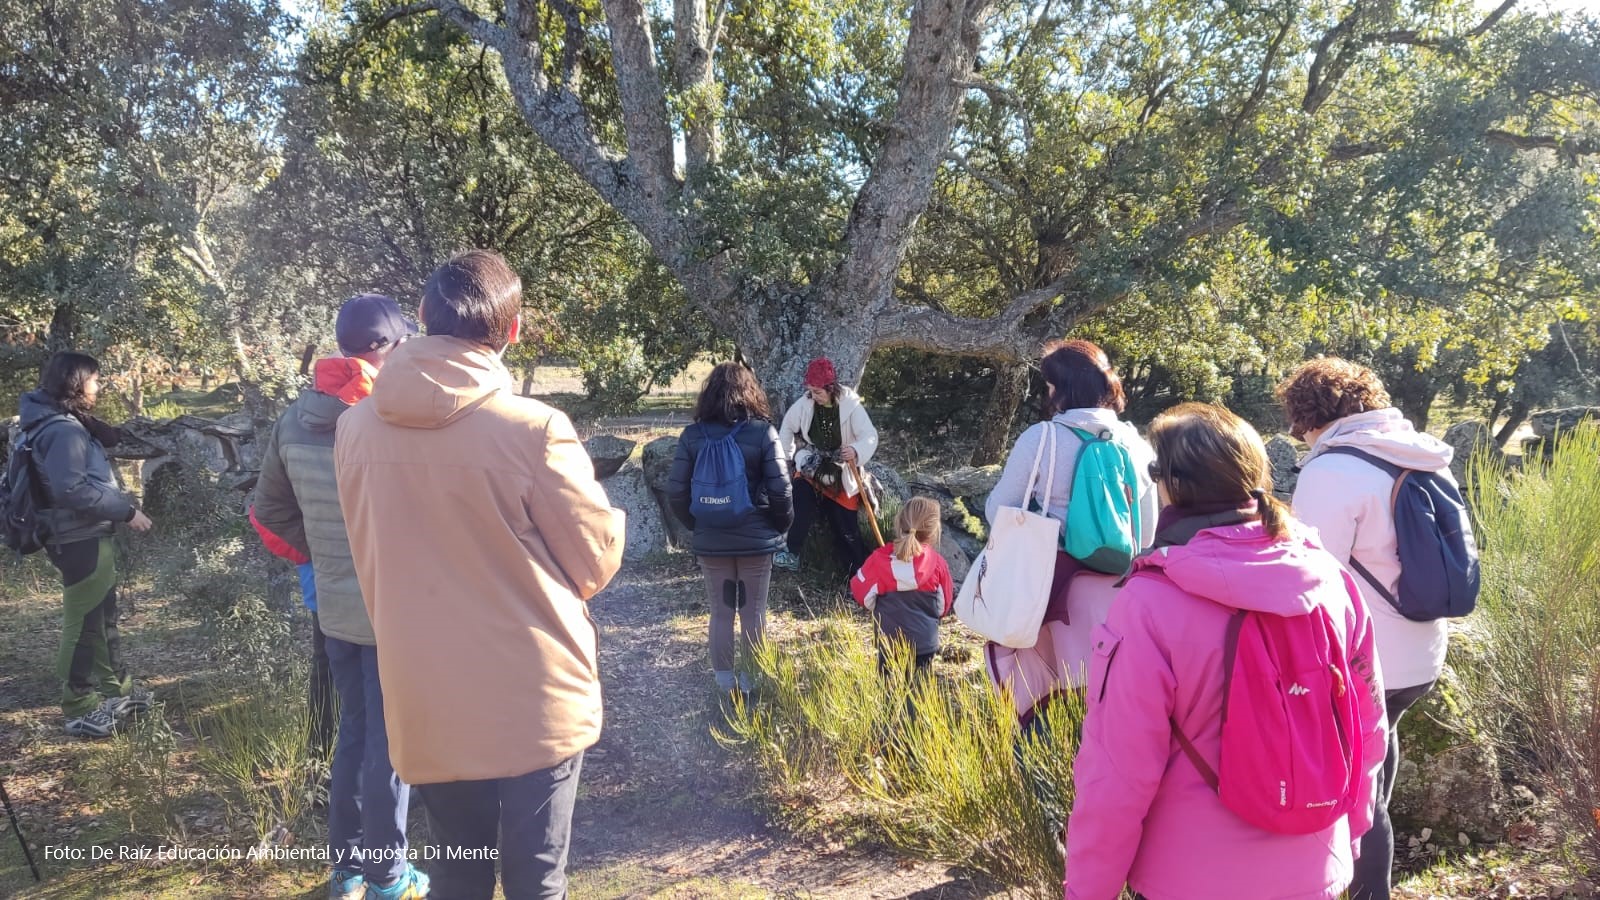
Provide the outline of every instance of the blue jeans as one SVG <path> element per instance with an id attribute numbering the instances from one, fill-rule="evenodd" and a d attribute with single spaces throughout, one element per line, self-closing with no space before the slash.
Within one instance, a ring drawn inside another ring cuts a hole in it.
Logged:
<path id="1" fill-rule="evenodd" d="M 496 876 L 494 859 L 451 859 L 451 850 L 472 852 L 498 847 L 503 891 L 507 900 L 558 900 L 567 896 L 566 865 L 583 752 L 552 767 L 509 778 L 418 785 L 418 790 L 428 811 L 434 842 L 441 846 L 438 861 L 429 865 L 434 900 L 491 900 Z"/>
<path id="2" fill-rule="evenodd" d="M 406 828 L 410 788 L 392 771 L 375 647 L 359 645 L 328 636 L 325 644 L 333 680 L 340 698 L 340 718 L 333 760 L 329 808 L 329 857 L 334 868 L 363 874 L 369 884 L 388 885 L 405 872 Z"/>

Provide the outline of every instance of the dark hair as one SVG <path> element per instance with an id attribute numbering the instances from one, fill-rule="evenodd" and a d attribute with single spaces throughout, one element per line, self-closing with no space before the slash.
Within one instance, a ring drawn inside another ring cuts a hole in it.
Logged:
<path id="1" fill-rule="evenodd" d="M 738 362 L 726 362 L 716 365 L 707 377 L 697 400 L 694 412 L 694 421 L 730 424 L 749 418 L 771 419 L 769 402 L 753 371 Z"/>
<path id="2" fill-rule="evenodd" d="M 1270 464 L 1261 437 L 1253 427 L 1233 413 L 1218 406 L 1189 402 L 1162 413 L 1150 426 L 1148 438 L 1157 458 L 1153 473 L 1166 490 L 1170 503 L 1181 508 L 1228 503 L 1243 505 L 1255 499 L 1266 532 L 1279 539 L 1288 536 L 1289 511 L 1271 494 L 1272 484 Z"/>
<path id="3" fill-rule="evenodd" d="M 1079 339 L 1067 341 L 1053 341 L 1045 345 L 1041 365 L 1042 376 L 1055 390 L 1044 402 L 1046 417 L 1071 409 L 1086 408 L 1105 408 L 1120 413 L 1124 411 L 1126 402 L 1121 380 L 1112 368 L 1104 351 L 1093 342 Z"/>
<path id="4" fill-rule="evenodd" d="M 85 395 L 86 383 L 100 372 L 100 363 L 95 357 L 82 353 L 70 351 L 62 351 L 54 354 L 44 366 L 39 389 L 67 411 L 85 413 L 90 410 Z"/>
<path id="5" fill-rule="evenodd" d="M 1290 422 L 1291 434 L 1298 439 L 1303 438 L 1305 434 L 1346 416 L 1391 407 L 1391 399 L 1377 375 L 1366 367 L 1337 357 L 1321 357 L 1303 363 L 1277 387 L 1276 393 Z"/>
<path id="6" fill-rule="evenodd" d="M 509 342 L 512 329 L 521 308 L 522 288 L 520 279 L 499 254 L 486 250 L 471 250 L 456 255 L 435 270 L 424 286 L 422 312 L 428 335 L 446 335 L 477 342 L 498 351 Z"/>

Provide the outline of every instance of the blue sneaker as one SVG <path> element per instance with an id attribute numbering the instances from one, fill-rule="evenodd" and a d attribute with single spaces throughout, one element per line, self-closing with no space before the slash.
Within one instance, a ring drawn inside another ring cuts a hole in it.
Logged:
<path id="1" fill-rule="evenodd" d="M 330 877 L 328 894 L 329 900 L 363 900 L 367 892 L 367 888 L 363 875 L 358 873 L 345 870 L 334 869 Z"/>
<path id="2" fill-rule="evenodd" d="M 793 553 L 786 550 L 775 554 L 773 562 L 773 567 L 783 571 L 798 571 L 800 562 L 799 557 Z"/>
<path id="3" fill-rule="evenodd" d="M 383 886 L 367 883 L 365 897 L 369 900 L 422 900 L 428 896 L 430 880 L 426 874 L 408 863 L 406 868 L 400 877 L 391 885 Z"/>

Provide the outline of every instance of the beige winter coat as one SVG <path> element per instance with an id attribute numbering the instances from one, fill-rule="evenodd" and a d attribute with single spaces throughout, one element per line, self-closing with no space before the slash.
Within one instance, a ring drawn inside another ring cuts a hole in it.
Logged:
<path id="1" fill-rule="evenodd" d="M 584 602 L 607 585 L 622 563 L 624 513 L 611 507 L 569 420 L 550 406 L 513 394 L 510 375 L 496 355 L 468 341 L 434 335 L 405 343 L 392 352 L 370 397 L 349 410 L 340 420 L 335 451 L 339 492 L 358 576 L 374 628 L 393 766 L 402 779 L 417 784 L 513 777 L 551 766 L 594 744 L 602 727 L 596 629 Z"/>

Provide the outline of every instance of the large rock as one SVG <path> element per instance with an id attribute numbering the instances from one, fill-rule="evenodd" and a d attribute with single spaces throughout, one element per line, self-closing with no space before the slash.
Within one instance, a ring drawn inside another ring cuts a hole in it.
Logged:
<path id="1" fill-rule="evenodd" d="M 954 584 L 960 586 L 970 569 L 972 557 L 951 532 L 943 530 L 937 550 L 947 561 Z"/>
<path id="2" fill-rule="evenodd" d="M 1406 713 L 1400 724 L 1401 760 L 1389 809 L 1398 826 L 1413 832 L 1427 827 L 1451 837 L 1463 832 L 1480 842 L 1501 840 L 1505 829 L 1508 794 L 1501 776 L 1501 766 L 1494 745 L 1479 724 L 1469 719 L 1463 689 L 1452 665 L 1473 665 L 1474 650 L 1459 632 L 1451 640 L 1452 663 L 1447 665 L 1436 687 Z"/>
<path id="3" fill-rule="evenodd" d="M 942 474 L 941 480 L 946 490 L 956 497 L 975 498 L 985 496 L 992 491 L 1000 477 L 1002 467 L 996 464 L 981 467 L 965 466 Z"/>
<path id="4" fill-rule="evenodd" d="M 645 479 L 651 489 L 664 496 L 666 492 L 668 477 L 677 446 L 677 437 L 661 437 L 648 442 L 642 450 L 641 461 Z"/>
<path id="5" fill-rule="evenodd" d="M 1535 436 L 1539 438 L 1549 438 L 1561 432 L 1571 431 L 1584 421 L 1600 422 L 1600 407 L 1572 407 L 1536 413 L 1530 417 L 1529 424 Z"/>
<path id="6" fill-rule="evenodd" d="M 870 462 L 866 467 L 867 472 L 879 485 L 879 502 L 887 509 L 896 509 L 913 495 L 905 480 L 896 470 L 881 462 Z"/>
<path id="7" fill-rule="evenodd" d="M 1298 448 L 1290 439 L 1282 435 L 1275 435 L 1265 444 L 1273 485 L 1273 493 L 1280 499 L 1288 501 L 1292 495 L 1297 482 L 1298 474 L 1296 468 L 1299 457 Z"/>
<path id="8" fill-rule="evenodd" d="M 603 480 L 616 474 L 628 459 L 637 445 L 637 442 L 610 435 L 601 434 L 591 437 L 584 445 L 593 465 L 596 478 Z"/>
<path id="9" fill-rule="evenodd" d="M 1476 455 L 1480 453 L 1492 453 L 1496 457 L 1502 456 L 1495 446 L 1492 433 L 1487 425 L 1480 421 L 1471 420 L 1458 423 L 1446 430 L 1443 439 L 1445 443 L 1451 446 L 1453 454 L 1450 466 L 1452 473 L 1458 482 L 1464 483 L 1469 466 Z"/>
<path id="10" fill-rule="evenodd" d="M 668 549 L 668 533 L 661 509 L 654 492 L 647 485 L 643 469 L 639 465 L 624 465 L 615 475 L 601 482 L 612 505 L 627 511 L 625 559 L 636 560 Z"/>

